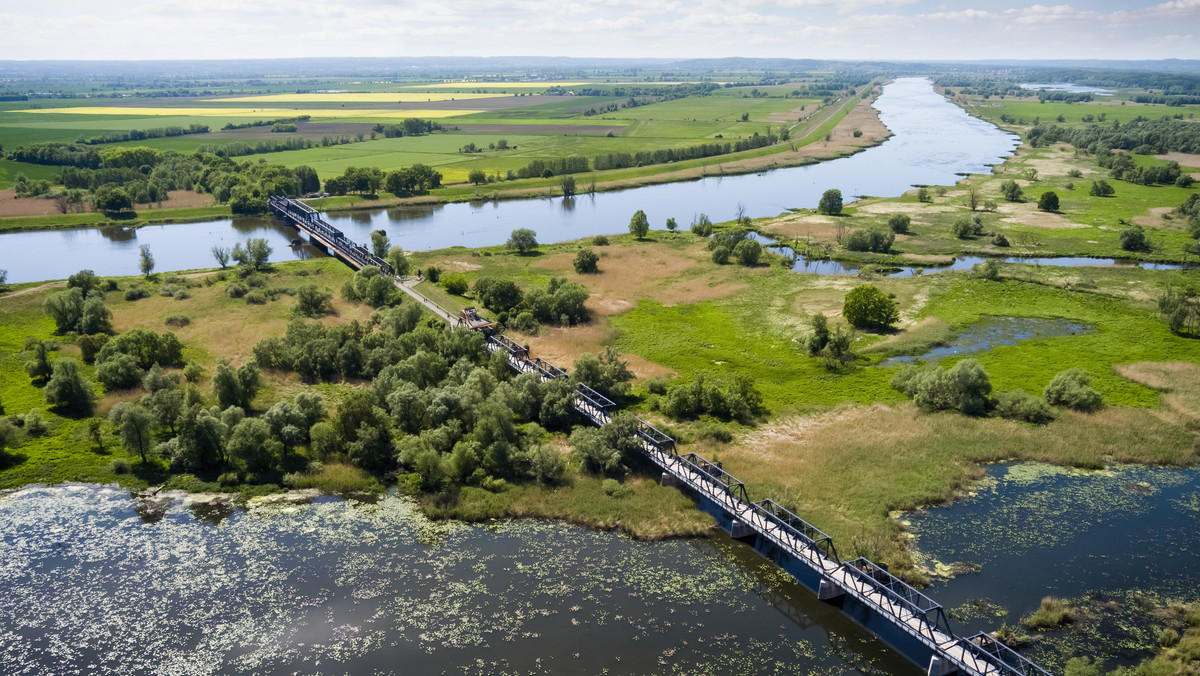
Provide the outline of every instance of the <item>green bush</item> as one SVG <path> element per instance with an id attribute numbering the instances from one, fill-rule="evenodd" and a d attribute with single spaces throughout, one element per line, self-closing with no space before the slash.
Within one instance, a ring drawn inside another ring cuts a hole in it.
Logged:
<path id="1" fill-rule="evenodd" d="M 190 324 L 190 318 L 184 315 L 172 315 L 165 318 L 164 323 L 165 325 L 173 327 L 183 327 Z"/>
<path id="2" fill-rule="evenodd" d="M 717 246 L 712 251 L 712 261 L 717 264 L 722 265 L 728 263 L 731 253 L 730 247 L 725 246 Z"/>
<path id="3" fill-rule="evenodd" d="M 1098 410 L 1102 405 L 1102 397 L 1095 389 L 1090 386 L 1090 376 L 1084 369 L 1076 367 L 1066 370 L 1057 374 L 1044 390 L 1045 399 L 1049 404 L 1086 412 Z"/>
<path id="4" fill-rule="evenodd" d="M 1043 399 L 1030 395 L 1020 390 L 999 392 L 995 397 L 994 404 L 995 413 L 1003 418 L 1038 424 L 1044 424 L 1054 419 L 1054 412 Z"/>
<path id="5" fill-rule="evenodd" d="M 989 376 L 974 359 L 964 359 L 946 371 L 934 365 L 925 368 L 909 365 L 901 369 L 891 380 L 892 387 L 910 396 L 921 407 L 930 410 L 956 410 L 969 415 L 977 415 L 986 411 L 991 387 Z"/>
<path id="6" fill-rule="evenodd" d="M 142 286 L 130 286 L 124 293 L 124 299 L 127 301 L 135 301 L 147 297 L 151 294 L 148 289 Z"/>
<path id="7" fill-rule="evenodd" d="M 1058 212 L 1060 205 L 1060 200 L 1056 193 L 1052 191 L 1047 191 L 1040 196 L 1038 202 L 1038 209 L 1047 212 Z"/>
<path id="8" fill-rule="evenodd" d="M 604 235 L 598 235 L 593 238 L 593 246 L 609 246 L 609 238 Z"/>
<path id="9" fill-rule="evenodd" d="M 602 490 L 608 496 L 616 498 L 623 498 L 633 493 L 633 487 L 627 484 L 623 484 L 615 479 L 607 478 L 602 481 Z"/>
<path id="10" fill-rule="evenodd" d="M 1148 239 L 1144 230 L 1140 225 L 1134 225 L 1121 231 L 1119 235 L 1119 240 L 1121 248 L 1127 251 L 1136 252 L 1147 251 L 1150 247 Z"/>
<path id="11" fill-rule="evenodd" d="M 113 460 L 110 465 L 110 469 L 114 474 L 121 475 L 128 474 L 131 468 L 128 460 L 123 458 L 118 458 Z"/>
<path id="12" fill-rule="evenodd" d="M 229 297 L 235 299 L 244 297 L 249 291 L 249 289 L 247 285 L 241 282 L 231 282 L 226 288 L 226 292 Z"/>
<path id="13" fill-rule="evenodd" d="M 576 272 L 582 274 L 598 272 L 598 263 L 599 257 L 591 248 L 585 248 L 578 251 L 573 262 L 573 266 Z"/>
<path id="14" fill-rule="evenodd" d="M 843 315 L 850 324 L 858 328 L 867 328 L 872 327 L 886 329 L 899 320 L 899 313 L 895 302 L 892 297 L 885 294 L 874 286 L 864 285 L 851 290 L 845 298 L 843 309 Z"/>
<path id="15" fill-rule="evenodd" d="M 895 236 L 894 232 L 873 229 L 869 230 L 856 230 L 848 233 L 843 242 L 845 249 L 852 251 L 868 251 L 880 253 L 887 253 L 894 242 Z"/>
<path id="16" fill-rule="evenodd" d="M 979 278 L 994 281 L 999 280 L 999 263 L 994 259 L 989 259 L 975 266 L 974 271 Z"/>
<path id="17" fill-rule="evenodd" d="M 888 226 L 893 233 L 900 234 L 908 233 L 911 223 L 911 217 L 906 214 L 897 213 L 890 216 L 888 220 Z"/>
<path id="18" fill-rule="evenodd" d="M 461 296 L 465 294 L 469 287 L 469 283 L 465 275 L 458 273 L 454 273 L 445 275 L 441 277 L 441 284 L 449 294 Z"/>
<path id="19" fill-rule="evenodd" d="M 257 289 L 250 292 L 245 295 L 245 300 L 247 304 L 258 305 L 263 305 L 267 303 L 269 299 L 265 293 Z"/>
<path id="20" fill-rule="evenodd" d="M 732 254 L 742 266 L 754 266 L 758 264 L 762 251 L 762 247 L 758 242 L 751 239 L 744 239 L 736 244 L 733 249 Z"/>

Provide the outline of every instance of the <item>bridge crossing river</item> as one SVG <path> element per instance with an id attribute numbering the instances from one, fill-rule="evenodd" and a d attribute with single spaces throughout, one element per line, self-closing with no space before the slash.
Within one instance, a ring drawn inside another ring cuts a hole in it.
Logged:
<path id="1" fill-rule="evenodd" d="M 751 544 L 757 552 L 777 564 L 824 601 L 838 606 L 846 615 L 875 634 L 931 676 L 955 674 L 986 676 L 1050 676 L 1047 672 L 986 633 L 961 638 L 953 632 L 942 606 L 868 559 L 840 560 L 831 537 L 772 500 L 752 501 L 743 482 L 722 469 L 721 463 L 710 461 L 696 453 L 678 454 L 673 438 L 636 417 L 637 442 L 646 459 L 659 469 L 663 484 L 682 488 L 734 538 Z M 502 334 L 494 333 L 492 323 L 480 320 L 471 309 L 455 316 L 418 292 L 405 280 L 396 278 L 397 286 L 454 328 L 484 331 L 487 350 L 504 354 L 510 367 L 520 373 L 536 373 L 544 381 L 569 378 L 567 372 L 529 353 L 529 349 Z M 387 263 L 346 238 L 303 202 L 281 197 L 271 197 L 270 208 L 286 222 L 302 230 L 356 268 L 374 265 L 390 276 L 392 269 Z M 603 426 L 611 423 L 617 404 L 585 385 L 577 383 L 572 406 L 593 425 Z"/>

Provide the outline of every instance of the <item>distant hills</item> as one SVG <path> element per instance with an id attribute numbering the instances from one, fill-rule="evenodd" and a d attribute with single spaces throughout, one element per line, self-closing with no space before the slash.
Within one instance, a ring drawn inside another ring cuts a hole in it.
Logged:
<path id="1" fill-rule="evenodd" d="M 459 77 L 470 74 L 490 73 L 539 74 L 558 77 L 572 73 L 579 77 L 586 71 L 606 70 L 630 73 L 763 71 L 788 72 L 855 69 L 916 74 L 947 71 L 982 72 L 1057 70 L 1149 71 L 1200 75 L 1200 60 L 1035 60 L 929 61 L 861 61 L 766 58 L 646 59 L 547 57 L 474 57 L 430 56 L 426 57 L 365 58 L 238 59 L 224 60 L 83 61 L 51 60 L 34 61 L 0 60 L 0 78 L 64 78 L 100 76 L 211 78 L 332 77 L 374 76 L 379 77 Z"/>

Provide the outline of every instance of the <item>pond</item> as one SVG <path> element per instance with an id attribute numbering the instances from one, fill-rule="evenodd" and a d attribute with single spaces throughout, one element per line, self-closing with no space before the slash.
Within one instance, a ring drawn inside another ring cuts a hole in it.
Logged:
<path id="1" fill-rule="evenodd" d="M 1013 345 L 1021 341 L 1081 334 L 1090 331 L 1090 326 L 1060 318 L 1034 318 L 1026 317 L 995 316 L 985 318 L 963 330 L 949 345 L 935 347 L 923 354 L 914 356 L 905 355 L 893 357 L 881 362 L 884 367 L 903 363 L 935 362 L 948 357 L 981 353 L 1000 345 Z"/>
<path id="2" fill-rule="evenodd" d="M 815 208 L 823 191 L 836 187 L 846 195 L 898 196 L 916 184 L 951 185 L 964 173 L 984 173 L 1008 156 L 1019 143 L 1018 137 L 969 115 L 934 92 L 929 79 L 904 77 L 888 84 L 874 104 L 893 136 L 880 145 L 846 158 L 757 174 L 708 178 L 563 199 L 534 199 L 401 207 L 330 214 L 325 217 L 357 242 L 368 241 L 371 230 L 385 229 L 394 243 L 412 251 L 461 246 L 474 247 L 503 244 L 513 229 L 525 227 L 536 230 L 540 242 L 549 243 L 596 235 L 627 232 L 630 217 L 638 208 L 646 212 L 654 229 L 662 229 L 667 218 L 674 216 L 685 229 L 695 215 L 703 212 L 718 222 L 733 219 L 741 206 L 750 217 L 776 216 L 790 208 Z M 85 267 L 103 275 L 137 275 L 138 245 L 149 244 L 159 271 L 212 267 L 211 247 L 259 236 L 270 240 L 275 262 L 319 254 L 307 245 L 294 250 L 288 244 L 299 235 L 271 219 L 239 218 L 113 231 L 107 235 L 95 229 L 0 234 L 0 269 L 8 270 L 10 283 L 63 278 Z"/>
<path id="3" fill-rule="evenodd" d="M 1123 602 L 1136 593 L 1155 600 L 1200 601 L 1200 470 L 1119 465 L 1102 471 L 1078 471 L 1031 463 L 993 465 L 987 478 L 966 497 L 944 507 L 925 509 L 904 518 L 915 539 L 918 560 L 929 569 L 969 571 L 951 579 L 939 578 L 927 591 L 948 609 L 954 609 L 954 626 L 974 630 L 994 630 L 1004 621 L 1012 625 L 1037 608 L 1043 595 L 1074 599 L 1091 593 Z M 1087 642 L 1082 653 L 1111 658 L 1137 658 L 1137 649 L 1123 654 L 1120 640 Z M 1044 666 L 1062 663 L 1061 647 L 1053 639 L 1029 655 Z M 1147 643 L 1152 644 L 1158 632 L 1152 632 Z"/>
<path id="4" fill-rule="evenodd" d="M 919 672 L 747 547 L 724 537 L 642 543 L 618 534 L 541 521 L 497 521 L 487 527 L 425 520 L 407 498 L 389 496 L 372 503 L 319 497 L 306 504 L 280 502 L 237 509 L 175 499 L 137 502 L 123 489 L 74 484 L 66 487 L 27 487 L 0 498 L 0 674 L 255 673 L 648 674 L 915 674 Z"/>

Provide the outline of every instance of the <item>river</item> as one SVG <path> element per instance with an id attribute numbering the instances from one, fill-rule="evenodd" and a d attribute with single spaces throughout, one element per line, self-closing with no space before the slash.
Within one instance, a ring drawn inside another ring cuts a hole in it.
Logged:
<path id="1" fill-rule="evenodd" d="M 390 495 L 374 503 L 318 497 L 307 504 L 275 503 L 238 509 L 188 503 L 181 495 L 166 501 L 136 501 L 122 489 L 78 485 L 63 487 L 29 487 L 0 496 L 0 674 L 60 673 L 181 675 L 227 673 L 284 674 L 402 673 L 407 674 L 919 674 L 833 607 L 823 603 L 746 546 L 724 537 L 639 543 L 619 534 L 542 521 L 499 521 L 487 526 L 425 520 L 410 500 Z"/>
<path id="2" fill-rule="evenodd" d="M 636 210 L 645 210 L 653 228 L 662 229 L 667 218 L 675 217 L 683 229 L 701 212 L 718 222 L 733 219 L 741 206 L 751 218 L 775 216 L 791 208 L 815 208 L 824 190 L 838 187 L 845 195 L 898 196 L 916 184 L 951 185 L 963 174 L 987 172 L 1015 149 L 1020 139 L 968 114 L 936 93 L 926 78 L 903 78 L 886 85 L 874 105 L 893 136 L 880 145 L 846 158 L 757 174 L 702 179 L 575 197 L 404 207 L 327 214 L 325 218 L 358 242 L 368 241 L 371 230 L 385 229 L 394 243 L 412 251 L 461 246 L 473 247 L 502 244 L 514 228 L 533 228 L 543 244 L 596 235 L 627 232 L 629 219 Z M 206 268 L 216 264 L 209 250 L 215 245 L 226 247 L 250 237 L 266 237 L 274 249 L 274 262 L 323 255 L 310 244 L 291 249 L 288 242 L 300 236 L 273 218 L 236 218 L 186 224 L 156 225 L 130 230 L 117 227 L 0 234 L 0 269 L 8 269 L 10 283 L 64 278 L 85 267 L 101 275 L 138 275 L 139 245 L 149 245 L 160 271 Z"/>

